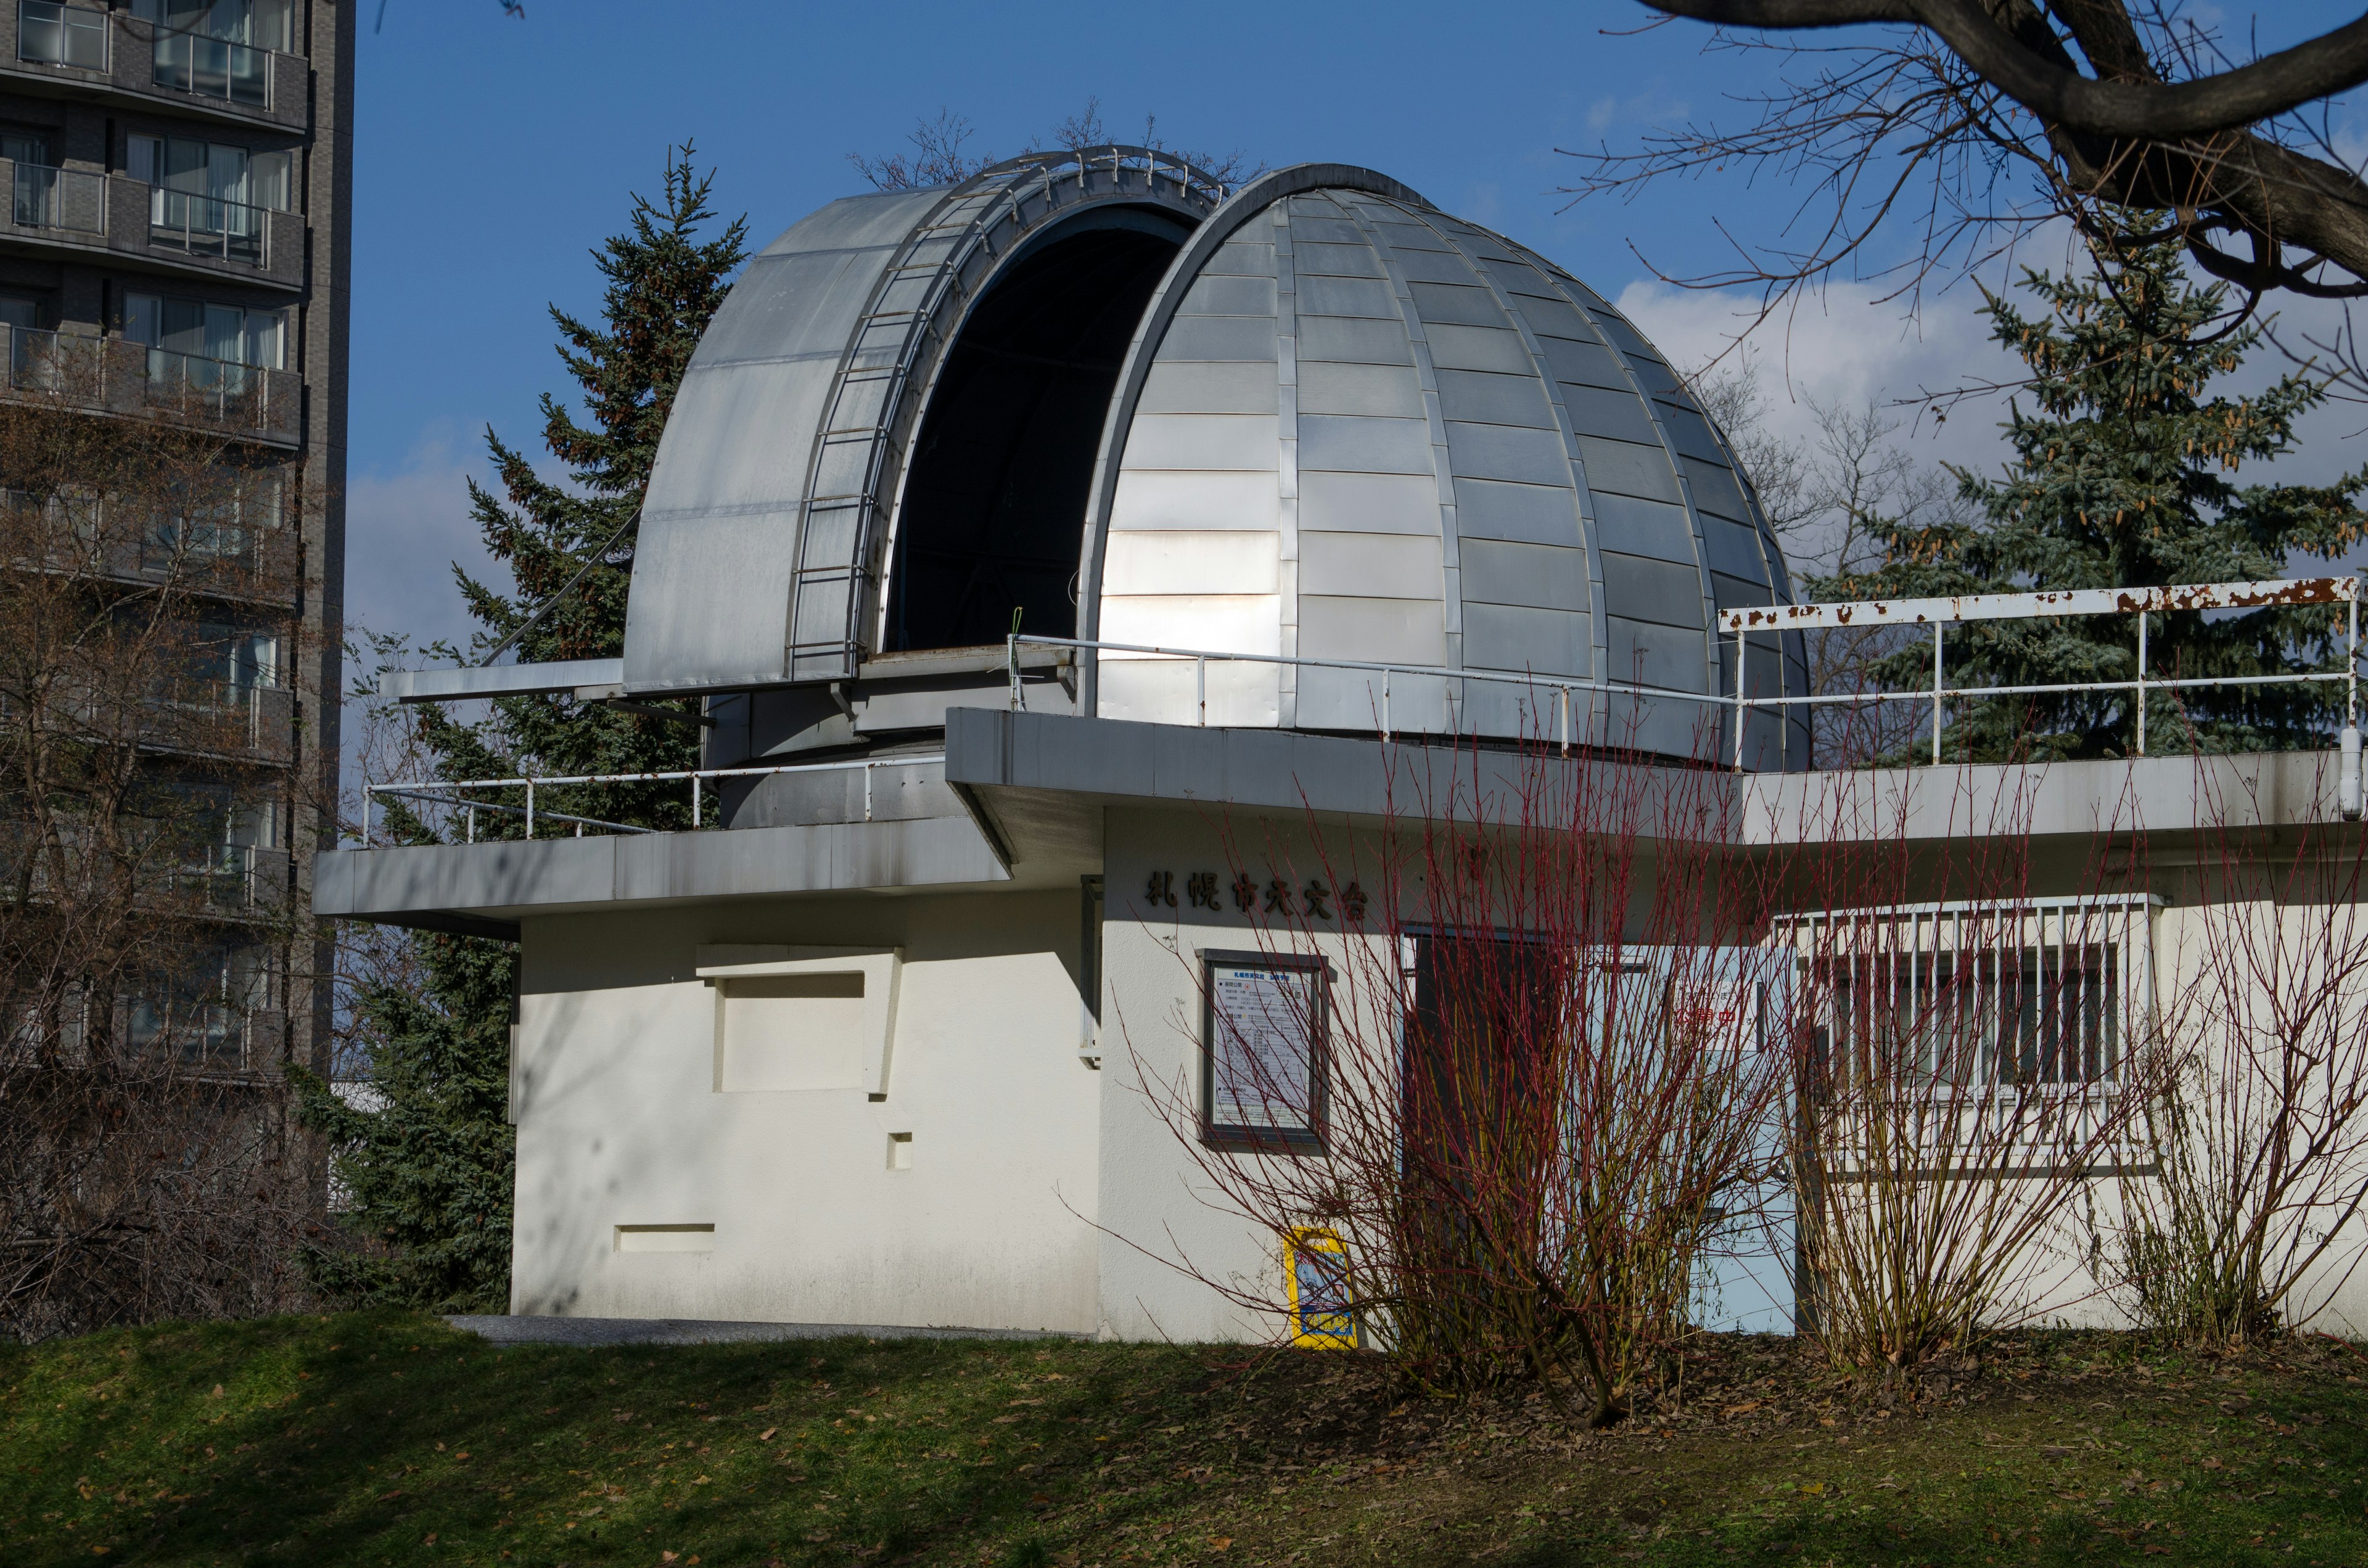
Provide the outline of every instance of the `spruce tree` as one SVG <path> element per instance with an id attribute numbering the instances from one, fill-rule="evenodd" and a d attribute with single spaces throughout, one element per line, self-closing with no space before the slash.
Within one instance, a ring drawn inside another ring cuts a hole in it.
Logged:
<path id="1" fill-rule="evenodd" d="M 491 554 L 509 566 L 514 589 L 507 593 L 453 568 L 470 612 L 484 627 L 473 642 L 479 654 L 515 632 L 520 659 L 541 662 L 620 654 L 636 521 L 673 396 L 693 351 L 746 255 L 744 219 L 704 239 L 712 176 L 697 174 L 689 143 L 669 154 L 660 199 L 633 197 L 628 227 L 593 254 L 607 285 L 597 325 L 552 306 L 561 356 L 589 422 L 552 394 L 541 398 L 544 447 L 568 469 L 568 484 L 544 481 L 523 453 L 486 431 L 502 497 L 471 482 L 472 506 Z M 381 1105 L 367 1110 L 340 1103 L 320 1079 L 296 1073 L 305 1119 L 336 1150 L 336 1173 L 349 1199 L 347 1244 L 315 1249 L 309 1261 L 316 1289 L 340 1303 L 501 1311 L 507 1299 L 514 1141 L 506 1115 L 516 949 L 488 938 L 426 933 L 409 938 L 420 989 L 391 981 L 362 985 L 354 997 Z M 439 776 L 449 779 L 689 769 L 698 761 L 695 706 L 677 720 L 553 697 L 502 699 L 489 718 L 470 722 L 430 709 L 418 714 L 417 737 Z M 538 790 L 538 810 L 669 827 L 689 827 L 687 796 L 674 786 L 620 785 Z M 400 801 L 386 805 L 387 831 L 414 844 L 438 841 L 438 825 Z M 480 812 L 477 837 L 521 836 L 520 819 Z"/>
<path id="2" fill-rule="evenodd" d="M 2034 315 L 1985 291 L 1993 335 L 2029 367 L 2028 412 L 2019 396 L 2005 426 L 2013 455 L 2001 478 L 1954 471 L 1978 520 L 1889 529 L 1886 562 L 1874 573 L 1812 581 L 1817 599 L 1877 598 L 2271 579 L 2291 575 L 2297 557 L 2332 561 L 2361 539 L 2366 468 L 2325 486 L 2237 483 L 2240 470 L 2291 451 L 2295 420 L 2326 397 L 2325 382 L 2295 371 L 2258 395 L 2209 394 L 2210 383 L 2235 371 L 2260 338 L 2257 329 L 2226 327 L 2224 286 L 2195 287 L 2184 277 L 2177 243 L 2144 236 L 2162 227 L 2140 212 L 2117 237 L 2090 242 L 2091 271 L 2070 278 L 2026 270 L 2023 288 L 2046 307 Z M 2135 616 L 1967 622 L 1946 629 L 1945 666 L 1950 687 L 2028 686 L 2133 680 L 2137 670 Z M 2204 612 L 2156 613 L 2148 624 L 2148 677 L 2220 677 L 2341 669 L 2340 609 L 2300 606 L 2209 618 Z M 2322 744 L 2340 716 L 2340 687 L 2330 683 L 2148 690 L 2148 752 L 2287 750 Z M 1952 707 L 1943 754 L 1955 761 L 2132 756 L 2137 710 L 2132 691 L 1964 699 Z M 1888 689 L 1922 689 L 1932 678 L 1929 642 L 1914 641 L 1873 667 Z"/>

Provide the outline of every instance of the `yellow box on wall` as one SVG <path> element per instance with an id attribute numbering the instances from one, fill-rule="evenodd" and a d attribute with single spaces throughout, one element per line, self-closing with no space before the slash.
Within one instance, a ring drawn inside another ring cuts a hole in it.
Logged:
<path id="1" fill-rule="evenodd" d="M 1303 1348 L 1353 1349 L 1359 1345 L 1350 1275 L 1344 1245 L 1334 1231 L 1318 1227 L 1294 1228 L 1285 1249 L 1284 1265 L 1292 1343 Z"/>

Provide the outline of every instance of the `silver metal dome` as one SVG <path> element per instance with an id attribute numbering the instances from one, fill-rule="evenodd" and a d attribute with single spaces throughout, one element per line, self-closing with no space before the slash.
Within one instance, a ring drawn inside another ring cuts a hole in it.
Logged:
<path id="1" fill-rule="evenodd" d="M 1277 171 L 1230 195 L 1164 154 L 1119 148 L 1016 160 L 959 187 L 841 199 L 796 224 L 750 264 L 695 354 L 660 447 L 634 566 L 623 671 L 629 691 L 752 691 L 745 754 L 861 742 L 894 728 L 861 707 L 863 682 L 928 680 L 928 653 L 999 645 L 1016 613 L 1027 632 L 1259 655 L 1514 674 L 1523 681 L 1392 676 L 1392 730 L 1492 736 L 1554 733 L 1568 686 L 1576 739 L 1623 739 L 1668 755 L 1735 755 L 1729 709 L 1607 694 L 1606 681 L 1709 695 L 1732 691 L 1733 645 L 1712 631 L 1716 609 L 1792 601 L 1783 559 L 1724 441 L 1652 347 L 1607 302 L 1543 258 L 1371 171 L 1324 164 Z M 1208 666 L 1209 723 L 1370 733 L 1383 700 L 1372 671 L 1240 662 Z M 1114 718 L 1196 722 L 1193 665 L 1109 653 L 1082 660 L 1076 709 Z M 1748 765 L 1805 767 L 1808 730 L 1763 709 L 1744 739 Z M 1799 637 L 1752 648 L 1754 695 L 1806 692 Z"/>
<path id="2" fill-rule="evenodd" d="M 1195 233 L 1156 295 L 1115 400 L 1085 540 L 1086 637 L 1102 641 L 1528 674 L 1536 684 L 1395 680 L 1393 727 L 1478 734 L 1552 733 L 1559 717 L 1539 699 L 1557 680 L 1634 682 L 1692 693 L 1731 691 L 1732 644 L 1714 633 L 1713 610 L 1792 600 L 1782 556 L 1723 439 L 1642 335 L 1601 298 L 1530 250 L 1440 212 L 1395 183 L 1360 170 L 1287 169 L 1245 188 Z M 1235 663 L 1209 669 L 1209 722 L 1332 730 L 1373 727 L 1379 684 L 1369 673 Z M 1092 699 L 1104 715 L 1186 722 L 1196 700 L 1190 665 L 1103 654 Z M 1681 756 L 1707 748 L 1709 710 L 1677 701 L 1634 706 L 1597 699 L 1594 733 Z M 1807 729 L 1762 714 L 1744 750 L 1763 767 L 1805 766 Z M 1799 640 L 1779 653 L 1763 639 L 1751 652 L 1754 693 L 1806 692 Z"/>

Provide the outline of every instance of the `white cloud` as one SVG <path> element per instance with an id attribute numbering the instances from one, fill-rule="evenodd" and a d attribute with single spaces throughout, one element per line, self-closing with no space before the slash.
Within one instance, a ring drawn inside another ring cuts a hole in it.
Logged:
<path id="1" fill-rule="evenodd" d="M 421 435 L 399 469 L 368 471 L 349 476 L 347 492 L 346 615 L 348 628 L 406 635 L 416 649 L 441 637 L 463 645 L 473 628 L 450 574 L 454 561 L 473 574 L 507 585 L 507 574 L 487 556 L 469 509 L 467 479 L 491 477 L 484 460 L 461 456 L 450 429 L 438 427 Z"/>
<path id="2" fill-rule="evenodd" d="M 1940 422 L 1907 403 L 1921 394 L 2011 379 L 2019 363 L 1989 340 L 1987 321 L 1952 298 L 1912 319 L 1869 285 L 1837 284 L 1752 331 L 1736 355 L 1759 379 L 1770 433 L 1793 440 L 1811 440 L 1816 428 L 1811 401 L 1830 405 L 1896 404 L 1900 442 L 1921 459 L 1987 467 L 2003 453 L 1996 424 L 2004 409 L 1998 398 L 1968 400 Z M 1674 365 L 1691 370 L 1707 364 L 1754 322 L 1757 297 L 1736 290 L 1689 290 L 1642 280 L 1625 288 L 1615 302 Z"/>

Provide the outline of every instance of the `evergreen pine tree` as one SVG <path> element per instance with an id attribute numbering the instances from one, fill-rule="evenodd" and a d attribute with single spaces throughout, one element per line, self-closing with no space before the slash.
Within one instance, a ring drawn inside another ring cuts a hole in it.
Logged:
<path id="1" fill-rule="evenodd" d="M 597 326 L 552 306 L 563 359 L 590 421 L 548 393 L 541 401 L 545 447 L 569 469 L 570 485 L 552 483 L 489 428 L 486 437 L 505 498 L 471 483 L 472 506 L 492 555 L 508 564 L 515 589 L 507 595 L 454 567 L 484 651 L 516 632 L 520 659 L 541 662 L 620 654 L 635 525 L 667 414 L 688 361 L 745 256 L 745 219 L 703 240 L 712 176 L 696 174 L 689 143 L 669 156 L 660 201 L 633 197 L 629 227 L 593 254 L 608 286 Z M 362 987 L 354 1001 L 369 1040 L 377 1109 L 343 1105 L 318 1078 L 296 1073 L 305 1119 L 336 1149 L 336 1174 L 350 1200 L 345 1221 L 362 1247 L 318 1248 L 309 1262 L 317 1289 L 340 1302 L 501 1311 L 507 1301 L 514 1139 L 506 1119 L 516 949 L 487 938 L 427 933 L 410 938 L 423 991 L 386 982 Z M 677 720 L 541 695 L 499 700 L 491 718 L 472 723 L 431 709 L 418 714 L 418 738 L 442 778 L 659 771 L 697 766 L 695 707 Z M 673 786 L 623 785 L 538 790 L 539 810 L 688 828 L 687 797 Z M 388 831 L 416 843 L 436 842 L 435 825 L 396 801 L 385 808 Z M 520 819 L 481 812 L 476 836 L 520 836 Z"/>
<path id="2" fill-rule="evenodd" d="M 2236 483 L 2240 469 L 2289 452 L 2296 419 L 2326 397 L 2324 383 L 2293 372 L 2259 395 L 2206 395 L 2209 383 L 2236 370 L 2260 334 L 2220 329 L 2226 289 L 2188 283 L 2176 243 L 2129 236 L 2090 244 L 2094 270 L 2076 278 L 2026 271 L 2024 288 L 2046 305 L 2044 315 L 2027 315 L 2001 296 L 1985 293 L 1993 335 L 2029 367 L 2031 412 L 2017 399 L 2006 427 L 2014 457 L 2001 479 L 1954 471 L 1980 520 L 1889 530 L 1886 564 L 1872 574 L 1812 581 L 1817 599 L 1896 597 L 2271 579 L 2290 575 L 2293 557 L 2337 558 L 2362 537 L 2362 514 L 2355 505 L 2368 469 L 2325 486 Z M 2136 618 L 2110 616 L 1966 623 L 1947 628 L 1944 667 L 1952 687 L 2131 681 L 2136 674 Z M 2148 678 L 2257 676 L 2342 668 L 2342 621 L 2327 607 L 2299 607 L 2209 618 L 2203 611 L 2155 614 L 2148 624 Z M 2200 687 L 2147 693 L 2147 750 L 2230 752 L 2324 745 L 2341 688 L 2324 684 Z M 2123 756 L 2135 752 L 2135 694 L 2125 690 L 1964 700 L 1952 708 L 1943 755 L 1961 760 Z M 1931 682 L 1930 644 L 1915 642 L 1877 664 L 1875 677 L 1889 689 L 1919 689 Z M 2134 213 L 2130 236 L 2161 227 Z"/>
<path id="3" fill-rule="evenodd" d="M 427 984 L 425 994 L 383 982 L 365 987 L 354 1001 L 369 1020 L 374 1107 L 346 1104 L 318 1080 L 294 1068 L 304 1119 L 336 1150 L 335 1176 L 345 1190 L 344 1222 L 363 1246 L 321 1246 L 305 1254 L 308 1273 L 318 1293 L 339 1304 L 396 1305 L 431 1311 L 506 1312 L 510 1263 L 514 1138 L 507 1119 L 514 949 L 507 943 L 429 932 L 410 938 Z"/>

